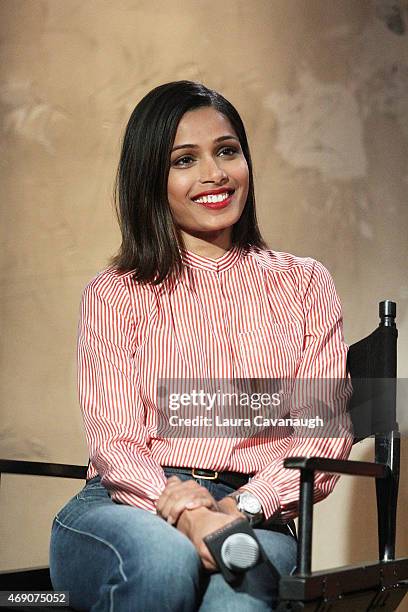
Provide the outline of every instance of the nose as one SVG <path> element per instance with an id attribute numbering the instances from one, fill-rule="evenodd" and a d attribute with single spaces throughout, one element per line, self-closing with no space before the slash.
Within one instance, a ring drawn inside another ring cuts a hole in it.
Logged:
<path id="1" fill-rule="evenodd" d="M 200 169 L 200 182 L 203 183 L 211 182 L 224 184 L 224 182 L 228 181 L 228 177 L 225 171 L 222 166 L 222 162 L 217 160 L 212 157 L 201 160 Z"/>

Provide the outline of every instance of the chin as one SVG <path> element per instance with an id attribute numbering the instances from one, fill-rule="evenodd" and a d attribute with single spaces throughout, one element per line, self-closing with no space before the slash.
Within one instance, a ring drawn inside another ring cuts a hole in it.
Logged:
<path id="1" fill-rule="evenodd" d="M 230 228 L 234 225 L 234 221 L 233 223 L 221 224 L 223 225 L 210 226 L 193 228 L 189 231 L 200 233 L 210 233 L 221 232 Z"/>
<path id="2" fill-rule="evenodd" d="M 222 230 L 232 226 L 238 221 L 242 213 L 242 210 L 239 214 L 235 213 L 236 214 L 231 214 L 220 216 L 217 218 L 213 218 L 208 221 L 208 223 L 202 224 L 202 221 L 197 223 L 197 230 L 200 225 L 203 231 L 213 231 Z"/>

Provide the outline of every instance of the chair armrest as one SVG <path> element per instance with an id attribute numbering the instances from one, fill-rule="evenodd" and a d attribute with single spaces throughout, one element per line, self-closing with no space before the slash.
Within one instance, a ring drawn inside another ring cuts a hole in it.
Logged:
<path id="1" fill-rule="evenodd" d="M 0 459 L 0 474 L 7 473 L 33 475 L 59 477 L 86 480 L 87 466 L 83 466 L 67 464 L 50 463 L 40 462 Z"/>
<path id="2" fill-rule="evenodd" d="M 337 473 L 372 477 L 382 482 L 390 478 L 392 473 L 388 466 L 382 464 L 366 462 L 343 460 L 338 460 L 316 457 L 309 458 L 301 457 L 289 457 L 284 460 L 284 467 L 290 469 L 300 469 L 299 525 L 297 565 L 297 575 L 310 575 L 311 568 L 312 529 L 313 523 L 313 495 L 315 472 Z"/>
<path id="3" fill-rule="evenodd" d="M 300 457 L 289 457 L 284 460 L 284 467 L 290 469 L 299 469 L 313 472 L 314 471 L 345 474 L 378 478 L 386 478 L 390 471 L 388 466 L 376 463 L 359 461 L 330 459 L 317 457 L 308 458 Z"/>

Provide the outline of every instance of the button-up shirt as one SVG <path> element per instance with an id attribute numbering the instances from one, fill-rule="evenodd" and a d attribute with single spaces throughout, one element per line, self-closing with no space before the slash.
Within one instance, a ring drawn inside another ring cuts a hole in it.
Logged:
<path id="1" fill-rule="evenodd" d="M 112 267 L 101 272 L 88 284 L 82 296 L 78 343 L 78 370 L 79 394 L 90 457 L 87 479 L 99 474 L 114 501 L 155 512 L 155 505 L 166 484 L 163 466 L 187 467 L 252 474 L 252 478 L 242 489 L 252 492 L 260 500 L 266 518 L 278 516 L 288 519 L 296 516 L 299 496 L 299 472 L 283 467 L 284 458 L 290 456 L 318 456 L 345 459 L 353 443 L 351 433 L 303 436 L 297 428 L 271 427 L 268 436 L 227 436 L 162 436 L 158 429 L 158 382 L 164 380 L 195 378 L 236 379 L 345 379 L 347 348 L 343 338 L 341 308 L 331 276 L 324 266 L 315 260 L 255 247 L 243 248 L 234 246 L 216 260 L 182 249 L 183 272 L 177 280 L 166 280 L 158 285 L 137 283 L 132 272 L 120 272 Z M 320 473 L 315 477 L 314 500 L 319 501 L 332 491 L 338 477 Z"/>

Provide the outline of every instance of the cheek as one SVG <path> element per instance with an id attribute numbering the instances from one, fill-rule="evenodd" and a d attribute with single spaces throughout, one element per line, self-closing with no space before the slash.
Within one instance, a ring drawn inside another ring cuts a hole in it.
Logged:
<path id="1" fill-rule="evenodd" d="M 172 177 L 170 173 L 168 183 L 168 195 L 169 201 L 175 203 L 186 200 L 189 188 L 189 182 L 187 177 L 177 176 L 173 176 Z"/>
<path id="2" fill-rule="evenodd" d="M 244 168 L 243 166 L 243 172 L 245 176 L 247 181 L 249 181 L 249 169 L 247 164 L 245 160 Z"/>
<path id="3" fill-rule="evenodd" d="M 178 224 L 186 214 L 188 197 L 186 194 L 186 188 L 184 182 L 179 180 L 175 181 L 176 180 L 170 181 L 169 179 L 168 186 L 168 198 L 170 209 L 172 213 L 173 217 Z"/>
<path id="4" fill-rule="evenodd" d="M 245 166 L 241 168 L 237 176 L 237 178 L 242 187 L 243 191 L 243 195 L 245 195 L 245 200 L 247 196 L 249 189 L 249 171 L 247 166 L 245 164 Z"/>
<path id="5" fill-rule="evenodd" d="M 245 160 L 243 160 L 234 170 L 234 175 L 237 180 L 244 186 L 249 184 L 249 171 L 248 166 Z"/>
<path id="6" fill-rule="evenodd" d="M 170 198 L 169 196 L 169 203 L 171 212 L 174 220 L 178 223 L 180 222 L 183 217 L 185 217 L 186 212 L 185 211 L 185 205 L 178 199 L 174 197 Z"/>

